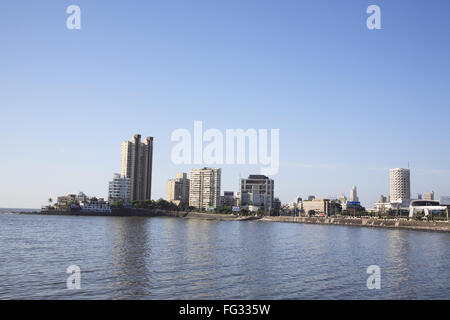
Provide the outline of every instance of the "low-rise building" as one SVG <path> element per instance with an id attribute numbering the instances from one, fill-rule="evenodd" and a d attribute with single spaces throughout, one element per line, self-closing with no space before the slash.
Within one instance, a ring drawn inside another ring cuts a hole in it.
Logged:
<path id="1" fill-rule="evenodd" d="M 80 203 L 80 207 L 82 211 L 86 211 L 105 212 L 111 212 L 111 209 L 109 203 L 107 202 L 102 198 L 98 199 L 94 197 L 95 198 L 86 199 L 86 201 Z"/>
<path id="2" fill-rule="evenodd" d="M 90 198 L 83 193 L 81 191 L 78 195 L 70 194 L 65 196 L 61 196 L 57 198 L 57 202 L 52 206 L 50 205 L 42 208 L 42 210 L 49 211 L 49 210 L 66 211 L 95 211 L 110 212 L 111 210 L 108 202 L 107 202 L 102 198 L 98 198 L 94 197 Z"/>
<path id="3" fill-rule="evenodd" d="M 376 212 L 381 213 L 385 213 L 392 209 L 393 208 L 391 204 L 392 203 L 386 202 L 379 202 L 375 204 L 375 208 L 374 208 Z"/>
<path id="4" fill-rule="evenodd" d="M 331 215 L 335 214 L 337 209 L 336 202 L 329 199 L 315 199 L 313 200 L 304 200 L 302 203 L 302 208 L 303 212 L 307 215 L 320 214 L 327 215 Z"/>

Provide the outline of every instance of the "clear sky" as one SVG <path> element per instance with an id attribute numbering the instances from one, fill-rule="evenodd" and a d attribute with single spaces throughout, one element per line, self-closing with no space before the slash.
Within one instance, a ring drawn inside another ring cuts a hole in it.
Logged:
<path id="1" fill-rule="evenodd" d="M 176 166 L 171 161 L 170 152 L 175 143 L 169 140 L 172 131 L 178 128 L 193 130 L 193 120 L 202 120 L 205 128 L 229 129 L 240 128 L 280 129 L 280 171 L 275 177 L 275 193 L 283 202 L 292 201 L 296 195 L 323 197 L 348 195 L 352 185 L 356 185 L 363 205 L 370 206 L 383 194 L 389 193 L 389 168 L 411 166 L 412 193 L 435 191 L 437 195 L 450 195 L 450 0 L 417 1 L 347 0 L 314 1 L 222 0 L 107 1 L 79 0 L 37 1 L 3 0 L 0 6 L 0 116 L 0 207 L 40 207 L 50 197 L 83 191 L 89 195 L 107 197 L 107 183 L 120 168 L 120 143 L 138 133 L 155 138 L 154 159 L 153 198 L 165 197 L 166 180 L 179 171 L 187 171 L 196 166 Z M 238 179 L 259 171 L 259 166 L 235 166 L 222 166 L 222 190 L 238 191 Z M 382 30 L 368 30 L 366 8 L 373 4 L 380 5 Z M 81 30 L 68 30 L 66 9 L 71 3 L 81 7 Z"/>

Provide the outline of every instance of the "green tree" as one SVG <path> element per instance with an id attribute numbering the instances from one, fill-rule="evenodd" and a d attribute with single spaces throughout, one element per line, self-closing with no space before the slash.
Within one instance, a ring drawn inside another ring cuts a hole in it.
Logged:
<path id="1" fill-rule="evenodd" d="M 122 209 L 124 206 L 124 200 L 120 199 L 121 200 L 117 200 L 113 202 L 112 201 L 111 208 L 118 209 Z"/>

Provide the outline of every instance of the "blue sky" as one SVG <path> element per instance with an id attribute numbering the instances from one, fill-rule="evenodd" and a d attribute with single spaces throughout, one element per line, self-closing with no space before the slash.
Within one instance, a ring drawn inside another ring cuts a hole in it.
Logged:
<path id="1" fill-rule="evenodd" d="M 175 143 L 170 141 L 171 132 L 179 127 L 193 131 L 193 120 L 202 120 L 205 128 L 280 129 L 280 172 L 274 177 L 276 194 L 283 201 L 292 201 L 295 196 L 313 194 L 319 197 L 338 196 L 356 184 L 363 204 L 369 206 L 389 190 L 388 168 L 412 166 L 412 193 L 434 191 L 439 195 L 450 195 L 450 87 L 450 1 L 417 1 L 346 0 L 340 1 L 258 1 L 254 0 L 206 1 L 35 1 L 5 0 L 0 5 L 0 109 L 1 113 L 0 140 L 0 207 L 38 207 L 50 197 L 83 191 L 90 195 L 107 196 L 107 182 L 120 170 L 120 143 L 136 133 L 155 137 L 153 198 L 165 197 L 165 181 L 179 171 L 187 171 L 196 166 L 177 166 L 171 163 L 170 152 Z M 239 178 L 259 171 L 259 166 L 223 166 L 222 189 L 237 191 Z M 381 7 L 382 30 L 368 30 L 366 9 L 371 3 Z M 68 30 L 66 7 L 75 3 L 81 7 L 81 30 Z"/>

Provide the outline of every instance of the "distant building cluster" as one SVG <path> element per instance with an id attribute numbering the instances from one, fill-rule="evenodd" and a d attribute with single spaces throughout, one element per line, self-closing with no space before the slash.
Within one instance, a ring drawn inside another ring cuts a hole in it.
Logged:
<path id="1" fill-rule="evenodd" d="M 447 214 L 450 203 L 448 197 L 442 197 L 439 201 L 435 200 L 435 196 L 434 191 L 422 194 L 418 194 L 416 199 L 412 198 L 411 193 L 411 186 L 410 169 L 398 168 L 390 169 L 390 193 L 388 197 L 381 195 L 378 202 L 375 205 L 374 211 L 380 214 L 384 214 L 388 212 L 395 212 L 395 215 L 412 217 L 418 214 L 426 216 L 431 216 Z"/>
<path id="2" fill-rule="evenodd" d="M 112 212 L 109 203 L 102 198 L 90 197 L 86 196 L 82 191 L 78 194 L 71 194 L 63 196 L 58 197 L 56 203 L 53 203 L 53 199 L 49 199 L 49 205 L 40 208 L 45 211 L 84 211 L 89 212 L 93 211 L 100 212 Z"/>
<path id="3" fill-rule="evenodd" d="M 221 168 L 204 168 L 191 169 L 189 174 L 182 172 L 175 174 L 174 178 L 168 180 L 166 187 L 166 201 L 181 208 L 190 208 L 209 211 L 219 209 L 224 209 L 228 212 L 240 212 L 244 210 L 261 214 L 275 215 L 284 214 L 294 215 L 301 214 L 307 216 L 327 216 L 343 213 L 355 214 L 359 212 L 366 212 L 365 208 L 361 206 L 356 186 L 351 187 L 348 199 L 344 194 L 338 198 L 334 197 L 318 198 L 314 195 L 308 195 L 305 200 L 300 196 L 296 197 L 292 203 L 282 205 L 279 199 L 275 197 L 275 181 L 266 176 L 258 174 L 250 174 L 247 178 L 239 179 L 239 191 L 225 191 L 221 194 Z M 54 204 L 51 198 L 48 205 L 41 208 L 44 210 L 56 210 L 61 211 L 70 210 L 111 212 L 111 207 L 120 207 L 125 208 L 133 206 L 135 202 L 146 203 L 151 202 L 153 151 L 153 137 L 147 137 L 142 142 L 140 134 L 136 134 L 128 141 L 121 142 L 121 168 L 120 173 L 115 173 L 108 185 L 108 201 L 101 198 L 87 196 L 82 192 L 58 197 Z M 413 216 L 417 214 L 431 215 L 440 214 L 445 210 L 447 214 L 450 206 L 450 197 L 442 197 L 439 201 L 435 200 L 435 191 L 417 195 L 417 199 L 412 199 L 410 169 L 396 168 L 389 171 L 390 192 L 388 196 L 381 195 L 374 208 L 366 211 L 382 214 L 395 211 L 400 215 Z"/>
<path id="4" fill-rule="evenodd" d="M 166 200 L 174 203 L 178 205 L 183 203 L 194 208 L 208 210 L 213 210 L 220 207 L 230 208 L 237 213 L 242 209 L 246 209 L 253 212 L 257 211 L 268 214 L 276 212 L 281 206 L 280 201 L 274 197 L 274 181 L 263 175 L 251 175 L 246 179 L 240 179 L 240 189 L 238 192 L 230 191 L 226 191 L 221 195 L 221 168 L 208 168 L 204 168 L 191 170 L 189 180 L 186 173 L 180 173 L 176 174 L 175 178 L 167 180 L 167 191 Z"/>
<path id="5" fill-rule="evenodd" d="M 58 197 L 57 202 L 53 204 L 53 200 L 49 198 L 49 205 L 42 207 L 42 210 L 56 210 L 61 211 L 72 210 L 103 212 L 111 212 L 111 206 L 118 203 L 123 207 L 130 207 L 133 201 L 142 201 L 151 200 L 152 174 L 153 150 L 153 137 L 147 137 L 142 143 L 140 134 L 135 134 L 131 140 L 122 142 L 121 147 L 121 172 L 113 174 L 113 178 L 108 184 L 108 199 L 106 202 L 103 198 L 87 197 L 82 191 L 78 195 L 72 194 L 65 196 Z"/>

